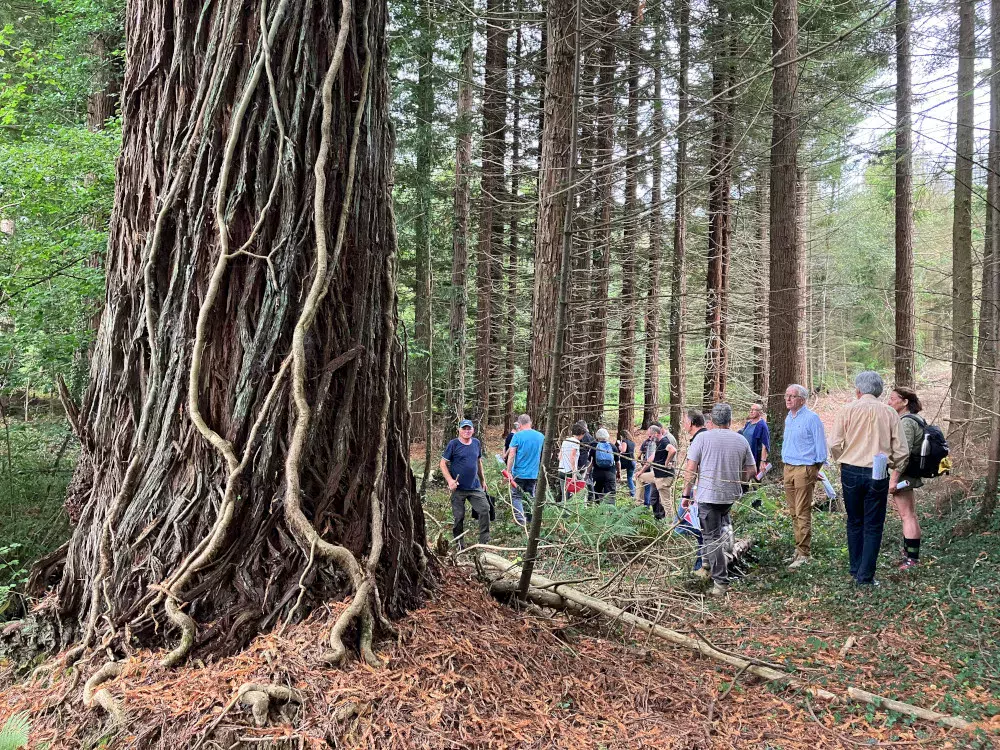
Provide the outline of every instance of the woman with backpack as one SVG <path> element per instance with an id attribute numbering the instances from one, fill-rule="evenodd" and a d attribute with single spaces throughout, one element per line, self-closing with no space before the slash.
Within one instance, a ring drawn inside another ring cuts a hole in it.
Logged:
<path id="1" fill-rule="evenodd" d="M 594 481 L 594 490 L 597 503 L 608 502 L 615 505 L 616 478 L 620 471 L 620 461 L 617 449 L 610 443 L 610 435 L 607 429 L 601 428 L 595 433 L 597 443 L 593 450 L 592 463 L 592 474 Z"/>
<path id="2" fill-rule="evenodd" d="M 917 466 L 912 465 L 919 460 L 926 424 L 922 418 L 916 415 L 923 409 L 915 390 L 897 385 L 889 394 L 888 403 L 901 416 L 900 420 L 907 443 L 910 456 L 909 461 L 901 473 L 898 469 L 893 472 L 890 483 L 890 492 L 893 503 L 902 521 L 903 531 L 903 552 L 904 558 L 898 567 L 902 572 L 918 565 L 921 531 L 915 510 L 915 501 L 914 490 L 924 485 Z M 905 482 L 905 488 L 898 487 Z"/>

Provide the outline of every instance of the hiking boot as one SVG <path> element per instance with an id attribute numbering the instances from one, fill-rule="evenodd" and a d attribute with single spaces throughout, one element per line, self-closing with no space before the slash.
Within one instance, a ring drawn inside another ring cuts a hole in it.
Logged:
<path id="1" fill-rule="evenodd" d="M 703 567 L 696 570 L 692 571 L 692 575 L 698 578 L 704 579 L 708 579 L 710 576 L 710 574 L 706 567 Z"/>
<path id="2" fill-rule="evenodd" d="M 792 570 L 796 569 L 807 563 L 811 561 L 811 559 L 809 556 L 797 555 L 787 567 L 787 569 Z"/>
<path id="3" fill-rule="evenodd" d="M 907 557 L 904 561 L 899 564 L 898 569 L 900 572 L 905 571 L 915 567 L 919 564 L 917 559 Z"/>
<path id="4" fill-rule="evenodd" d="M 728 592 L 728 586 L 720 584 L 717 581 L 713 586 L 709 593 L 713 596 L 717 596 L 720 597 L 725 596 Z"/>

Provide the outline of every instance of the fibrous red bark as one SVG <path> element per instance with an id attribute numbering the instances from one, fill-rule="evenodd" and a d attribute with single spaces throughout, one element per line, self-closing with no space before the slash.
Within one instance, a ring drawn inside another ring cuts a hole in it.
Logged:
<path id="1" fill-rule="evenodd" d="M 333 598 L 350 597 L 362 640 L 418 602 L 424 560 L 424 522 L 407 460 L 408 428 L 403 350 L 397 337 L 395 228 L 389 201 L 392 143 L 389 123 L 384 0 L 316 5 L 302 0 L 214 3 L 132 0 L 128 7 L 128 65 L 123 90 L 123 142 L 108 252 L 106 305 L 93 355 L 90 382 L 78 417 L 83 453 L 67 503 L 80 510 L 58 586 L 58 614 L 65 642 L 126 632 L 140 642 L 173 646 L 177 640 L 203 652 L 232 651 L 281 619 Z"/>

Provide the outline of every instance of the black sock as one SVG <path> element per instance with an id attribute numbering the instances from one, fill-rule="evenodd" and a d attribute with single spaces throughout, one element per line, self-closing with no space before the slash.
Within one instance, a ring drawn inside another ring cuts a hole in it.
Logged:
<path id="1" fill-rule="evenodd" d="M 914 560 L 920 559 L 919 558 L 920 539 L 909 539 L 904 537 L 904 550 L 907 557 Z"/>

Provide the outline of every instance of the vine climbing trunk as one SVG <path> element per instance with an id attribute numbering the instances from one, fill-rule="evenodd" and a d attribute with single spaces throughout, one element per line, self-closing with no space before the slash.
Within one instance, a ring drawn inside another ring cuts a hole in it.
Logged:
<path id="1" fill-rule="evenodd" d="M 125 638 L 174 649 L 164 661 L 175 665 L 193 649 L 200 653 L 232 652 L 280 620 L 333 599 L 352 599 L 330 638 L 332 662 L 344 658 L 346 634 L 357 633 L 363 654 L 371 661 L 371 634 L 392 629 L 388 619 L 418 604 L 425 561 L 423 517 L 408 464 L 408 419 L 404 354 L 397 335 L 396 240 L 390 201 L 392 139 L 388 116 L 386 2 L 346 0 L 320 5 L 301 0 L 170 3 L 165 0 L 130 0 L 127 11 L 128 64 L 122 92 L 123 140 L 108 250 L 106 305 L 93 354 L 90 383 L 77 418 L 82 454 L 66 500 L 76 523 L 58 579 L 55 609 L 64 641 L 121 649 Z"/>

